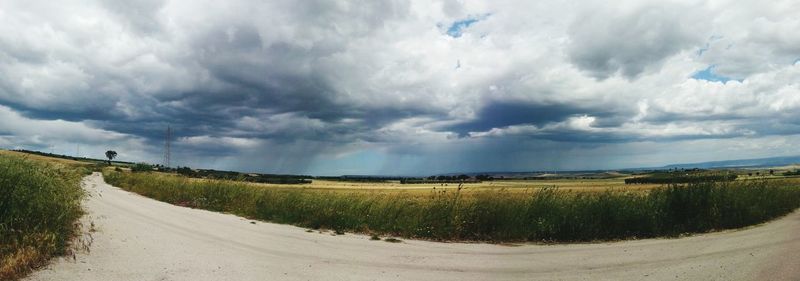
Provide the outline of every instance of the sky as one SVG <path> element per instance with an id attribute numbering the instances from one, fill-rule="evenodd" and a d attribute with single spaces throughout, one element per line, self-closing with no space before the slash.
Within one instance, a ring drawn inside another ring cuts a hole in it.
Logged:
<path id="1" fill-rule="evenodd" d="M 172 127 L 171 165 L 256 172 L 325 175 L 357 174 L 418 175 L 459 172 L 612 169 L 694 162 L 800 154 L 800 1 L 502 1 L 320 1 L 86 0 L 78 1 L 0 0 L 0 148 L 24 149 L 101 158 L 108 149 L 119 152 L 118 160 L 162 163 L 166 126 Z"/>

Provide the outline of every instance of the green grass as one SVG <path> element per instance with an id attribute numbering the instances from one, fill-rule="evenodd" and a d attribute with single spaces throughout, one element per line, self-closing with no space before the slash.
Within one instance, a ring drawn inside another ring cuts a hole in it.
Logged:
<path id="1" fill-rule="evenodd" d="M 426 196 L 401 192 L 366 191 L 362 192 L 342 192 L 322 190 L 277 189 L 237 182 L 216 180 L 198 181 L 183 177 L 151 173 L 131 173 L 106 171 L 106 180 L 111 184 L 155 199 L 182 206 L 232 213 L 246 217 L 313 228 L 319 228 L 413 238 L 440 240 L 468 240 L 501 242 L 514 241 L 536 241 L 555 242 L 607 240 L 669 236 L 733 228 L 756 224 L 787 214 L 800 206 L 800 189 L 787 182 L 775 181 L 739 181 L 715 183 L 708 182 L 666 186 L 649 191 L 568 192 L 552 188 L 532 189 L 525 192 L 491 191 L 466 193 L 455 190 L 433 190 Z"/>
<path id="2" fill-rule="evenodd" d="M 77 232 L 77 221 L 82 216 L 81 202 L 83 192 L 80 186 L 83 169 L 63 164 L 47 163 L 40 160 L 32 160 L 17 156 L 0 154 L 0 281 L 18 278 L 46 261 L 54 255 L 65 254 L 68 250 L 69 243 Z"/>

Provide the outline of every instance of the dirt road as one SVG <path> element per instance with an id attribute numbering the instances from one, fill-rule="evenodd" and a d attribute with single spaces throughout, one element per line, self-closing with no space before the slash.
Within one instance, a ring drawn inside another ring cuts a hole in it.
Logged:
<path id="1" fill-rule="evenodd" d="M 92 197 L 85 203 L 89 213 L 86 221 L 94 221 L 96 232 L 92 233 L 94 240 L 89 253 L 79 253 L 76 258 L 58 259 L 50 266 L 31 275 L 27 280 L 615 280 L 800 280 L 800 211 L 764 225 L 743 230 L 722 232 L 675 239 L 654 239 L 596 244 L 504 246 L 500 245 L 405 241 L 398 243 L 370 241 L 368 236 L 350 234 L 333 236 L 329 233 L 308 232 L 297 227 L 252 221 L 235 216 L 174 206 L 142 197 L 105 184 L 98 173 L 86 178 L 84 184 Z"/>

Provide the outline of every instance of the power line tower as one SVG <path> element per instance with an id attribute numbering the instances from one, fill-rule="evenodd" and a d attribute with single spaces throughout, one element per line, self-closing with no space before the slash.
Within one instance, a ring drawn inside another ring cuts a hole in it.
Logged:
<path id="1" fill-rule="evenodd" d="M 164 161 L 163 165 L 166 167 L 170 167 L 171 147 L 172 131 L 170 126 L 168 126 L 165 136 L 165 142 L 164 157 Z"/>

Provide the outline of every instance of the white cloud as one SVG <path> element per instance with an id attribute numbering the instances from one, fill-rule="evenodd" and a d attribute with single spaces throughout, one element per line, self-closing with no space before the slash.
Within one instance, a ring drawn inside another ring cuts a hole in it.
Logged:
<path id="1" fill-rule="evenodd" d="M 572 61 L 580 67 L 589 71 L 591 75 L 600 78 L 606 78 L 619 72 L 626 77 L 634 78 L 646 71 L 659 68 L 665 59 L 685 49 L 696 46 L 704 38 L 708 28 L 707 18 L 703 16 L 708 13 L 703 5 L 696 5 L 668 2 L 621 1 L 625 4 L 610 5 L 604 1 L 587 3 L 588 7 L 577 14 L 569 29 L 570 37 L 569 53 Z"/>

